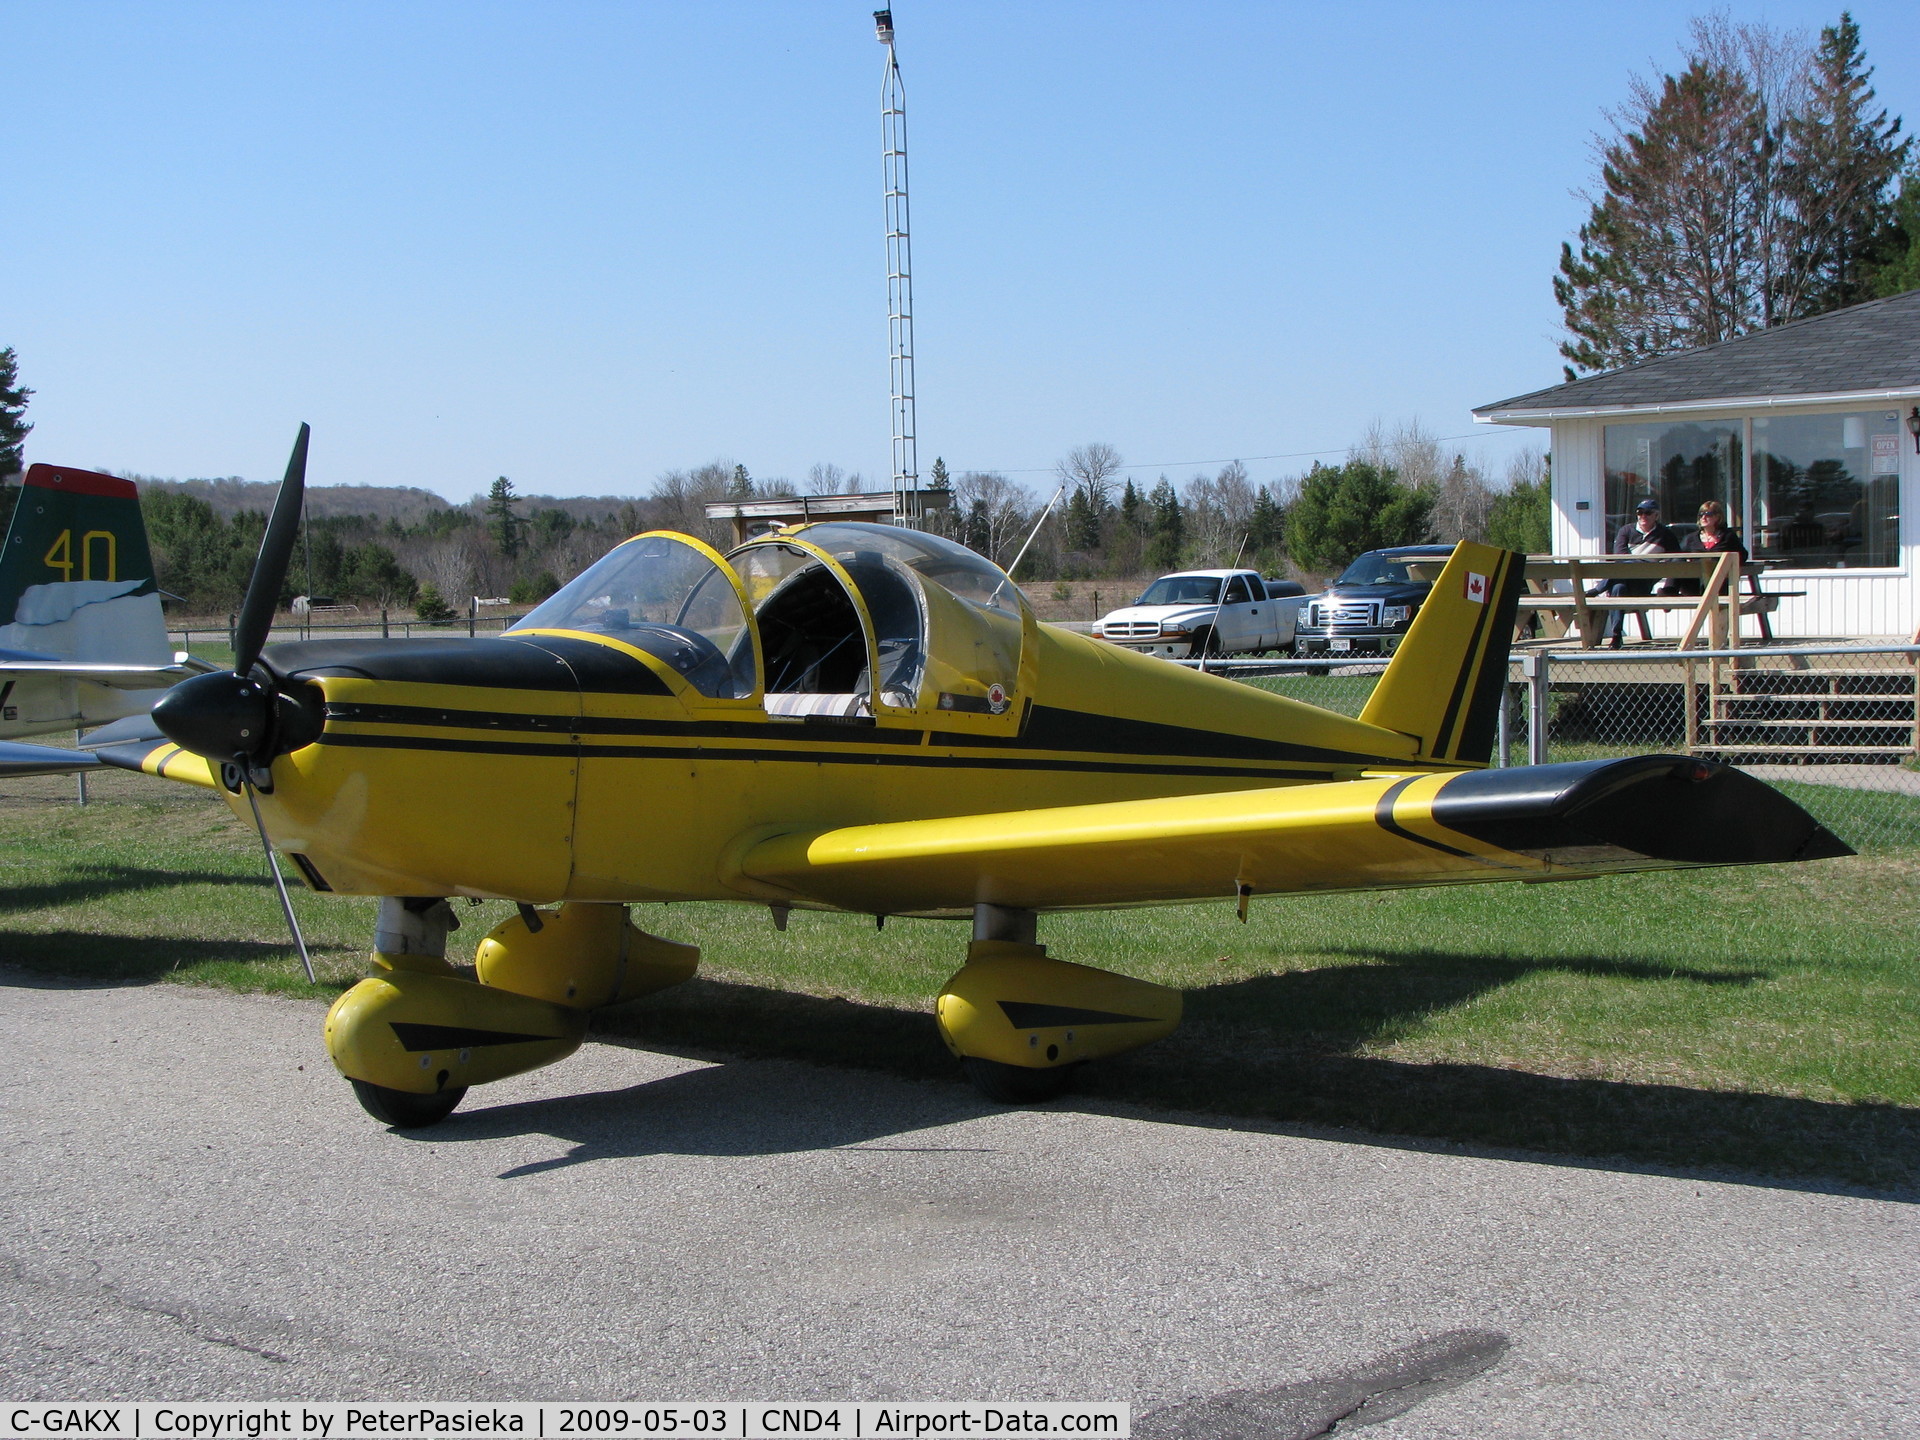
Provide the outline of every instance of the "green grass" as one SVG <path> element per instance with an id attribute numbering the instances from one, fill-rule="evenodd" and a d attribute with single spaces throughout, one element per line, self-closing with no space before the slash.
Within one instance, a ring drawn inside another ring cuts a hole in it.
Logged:
<path id="1" fill-rule="evenodd" d="M 1826 1177 L 1893 1189 L 1920 1184 L 1920 977 L 1914 921 L 1920 910 L 1920 852 L 1905 850 L 1800 866 L 1637 876 L 1563 885 L 1503 885 L 1259 902 L 1243 927 L 1227 903 L 1046 918 L 1042 936 L 1057 956 L 1133 973 L 1188 991 L 1187 1022 L 1167 1042 L 1086 1069 L 1084 1097 L 1590 1155 Z M 94 983 L 171 982 L 331 996 L 362 974 L 374 902 L 295 893 L 323 983 L 308 988 L 284 939 L 256 840 L 205 792 L 142 789 L 132 776 L 83 810 L 59 802 L 71 781 L 14 782 L 0 803 L 0 955 L 17 966 Z M 595 1020 L 598 1031 L 653 1044 L 864 1065 L 952 1082 L 927 1012 L 938 987 L 963 959 L 964 926 L 795 912 L 782 936 L 762 909 L 721 906 L 635 906 L 637 924 L 704 948 L 703 979 Z M 466 953 L 509 906 L 464 907 L 455 949 Z M 1920 838 L 1909 800 L 1847 791 L 1847 804 L 1886 804 Z"/>

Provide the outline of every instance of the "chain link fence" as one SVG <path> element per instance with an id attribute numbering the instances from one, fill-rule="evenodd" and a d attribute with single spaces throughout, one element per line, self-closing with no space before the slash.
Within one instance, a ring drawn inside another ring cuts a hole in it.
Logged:
<path id="1" fill-rule="evenodd" d="M 1860 852 L 1883 853 L 1920 847 L 1920 719 L 1916 714 L 1916 677 L 1920 646 L 1811 646 L 1725 651 L 1529 651 L 1510 661 L 1507 711 L 1493 763 L 1523 765 L 1662 753 L 1690 754 L 1732 764 L 1782 789 Z M 1234 680 L 1348 715 L 1359 715 L 1387 661 L 1371 658 L 1346 662 L 1211 662 L 1207 668 Z"/>

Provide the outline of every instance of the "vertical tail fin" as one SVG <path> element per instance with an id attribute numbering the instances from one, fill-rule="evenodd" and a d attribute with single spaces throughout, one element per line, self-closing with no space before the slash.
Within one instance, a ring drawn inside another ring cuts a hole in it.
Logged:
<path id="1" fill-rule="evenodd" d="M 27 472 L 0 555 L 0 647 L 64 658 L 136 663 L 166 663 L 169 651 L 144 521 L 134 483 L 118 477 L 36 463 Z"/>
<path id="2" fill-rule="evenodd" d="M 1491 757 L 1514 622 L 1524 578 L 1525 556 L 1470 542 L 1458 543 L 1360 716 L 1363 721 L 1416 737 L 1421 758 L 1484 765 Z"/>

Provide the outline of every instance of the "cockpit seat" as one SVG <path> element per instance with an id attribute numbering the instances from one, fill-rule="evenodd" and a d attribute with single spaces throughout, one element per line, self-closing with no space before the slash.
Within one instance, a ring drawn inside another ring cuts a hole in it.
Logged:
<path id="1" fill-rule="evenodd" d="M 764 696 L 768 714 L 789 717 L 820 717 L 847 718 L 870 717 L 873 712 L 866 693 L 825 693 L 773 692 Z"/>

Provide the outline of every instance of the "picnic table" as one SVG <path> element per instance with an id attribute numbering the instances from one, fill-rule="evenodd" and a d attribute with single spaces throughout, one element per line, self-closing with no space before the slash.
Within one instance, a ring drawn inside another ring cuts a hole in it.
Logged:
<path id="1" fill-rule="evenodd" d="M 1594 648 L 1599 642 L 1608 613 L 1632 614 L 1638 618 L 1642 636 L 1652 638 L 1644 617 L 1653 610 L 1693 612 L 1677 649 L 1696 649 L 1704 630 L 1711 649 L 1735 648 L 1739 643 L 1739 616 L 1755 615 L 1762 640 L 1772 640 L 1770 616 L 1784 597 L 1805 592 L 1763 592 L 1759 582 L 1765 566 L 1739 563 L 1736 551 L 1719 554 L 1690 552 L 1652 555 L 1528 555 L 1524 578 L 1526 589 L 1518 601 L 1521 616 L 1537 616 L 1549 639 L 1564 639 L 1571 632 L 1585 649 Z M 1693 581 L 1700 592 L 1621 596 L 1605 593 L 1615 581 Z M 1414 578 L 1431 580 L 1437 576 L 1440 563 L 1410 565 Z"/>

